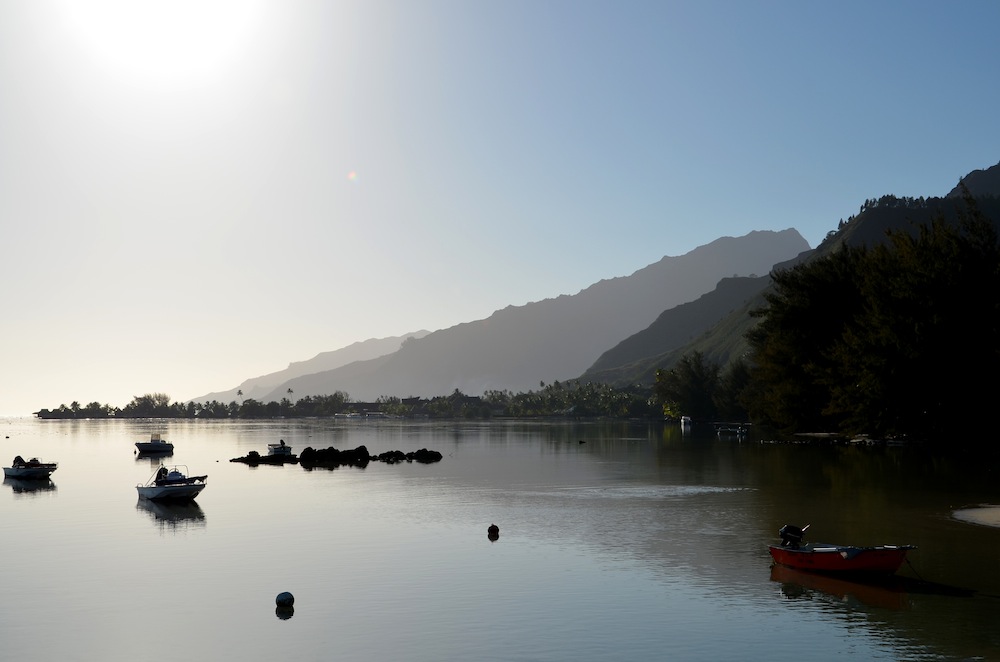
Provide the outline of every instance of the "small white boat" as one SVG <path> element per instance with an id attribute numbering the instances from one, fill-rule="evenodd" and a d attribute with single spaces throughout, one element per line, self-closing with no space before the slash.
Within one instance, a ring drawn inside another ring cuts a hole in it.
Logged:
<path id="1" fill-rule="evenodd" d="M 11 467 L 3 467 L 5 477 L 28 479 L 44 479 L 49 477 L 51 473 L 57 469 L 57 463 L 51 463 L 43 462 L 37 458 L 32 458 L 26 461 L 19 455 L 14 458 Z"/>
<path id="2" fill-rule="evenodd" d="M 290 446 L 286 445 L 282 439 L 277 443 L 268 443 L 268 456 L 292 456 L 292 450 Z"/>
<path id="3" fill-rule="evenodd" d="M 187 476 L 187 467 L 178 465 L 169 469 L 164 466 L 159 467 L 146 483 L 136 485 L 138 493 L 141 498 L 153 500 L 187 501 L 195 499 L 198 495 L 207 485 L 207 475 L 197 476 Z"/>
<path id="4" fill-rule="evenodd" d="M 150 454 L 159 453 L 164 454 L 173 452 L 174 447 L 172 443 L 161 438 L 159 433 L 152 433 L 149 442 L 134 442 L 139 453 Z"/>

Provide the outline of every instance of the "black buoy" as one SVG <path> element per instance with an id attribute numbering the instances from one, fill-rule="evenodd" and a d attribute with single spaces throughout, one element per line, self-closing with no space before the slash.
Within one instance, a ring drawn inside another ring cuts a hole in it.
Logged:
<path id="1" fill-rule="evenodd" d="M 488 528 L 488 539 L 492 541 L 498 540 L 499 536 L 499 528 L 496 524 L 491 524 Z"/>
<path id="2" fill-rule="evenodd" d="M 294 596 L 289 592 L 282 592 L 277 595 L 276 600 L 276 608 L 275 613 L 278 618 L 282 620 L 288 620 L 294 615 Z"/>

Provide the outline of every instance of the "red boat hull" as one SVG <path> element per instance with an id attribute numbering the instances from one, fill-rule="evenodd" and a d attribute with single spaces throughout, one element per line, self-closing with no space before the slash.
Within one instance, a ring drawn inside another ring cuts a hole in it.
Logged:
<path id="1" fill-rule="evenodd" d="M 776 563 L 787 567 L 816 572 L 835 573 L 894 574 L 904 561 L 909 550 L 915 547 L 908 545 L 868 547 L 859 547 L 817 544 L 809 544 L 796 548 L 771 545 L 768 550 Z"/>

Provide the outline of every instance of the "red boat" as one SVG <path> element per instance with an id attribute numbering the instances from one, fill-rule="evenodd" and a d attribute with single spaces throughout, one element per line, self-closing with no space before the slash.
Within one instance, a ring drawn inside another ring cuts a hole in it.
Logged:
<path id="1" fill-rule="evenodd" d="M 778 531 L 783 543 L 769 546 L 770 554 L 775 562 L 786 567 L 816 572 L 846 574 L 894 574 L 904 561 L 908 552 L 916 547 L 911 545 L 884 545 L 872 547 L 863 547 L 817 543 L 801 543 L 805 531 L 810 525 L 801 528 L 787 524 Z"/>

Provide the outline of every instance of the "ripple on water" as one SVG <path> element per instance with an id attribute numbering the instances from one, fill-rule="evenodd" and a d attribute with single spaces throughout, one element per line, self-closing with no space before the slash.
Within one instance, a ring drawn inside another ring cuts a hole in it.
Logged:
<path id="1" fill-rule="evenodd" d="M 589 499 L 599 498 L 604 499 L 657 499 L 687 497 L 711 494 L 718 494 L 750 491 L 754 488 L 713 486 L 703 485 L 650 485 L 642 486 L 575 487 L 553 490 L 548 493 L 552 494 Z"/>

